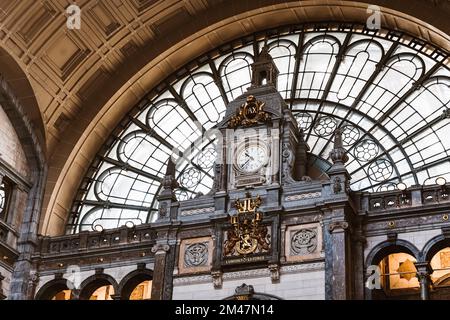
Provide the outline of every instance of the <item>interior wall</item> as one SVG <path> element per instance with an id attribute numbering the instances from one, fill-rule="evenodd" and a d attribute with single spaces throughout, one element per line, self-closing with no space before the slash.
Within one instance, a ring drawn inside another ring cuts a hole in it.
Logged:
<path id="1" fill-rule="evenodd" d="M 281 267 L 280 281 L 277 283 L 272 283 L 268 270 L 250 270 L 246 271 L 225 273 L 223 276 L 223 281 L 222 288 L 218 289 L 214 288 L 211 276 L 195 276 L 174 278 L 173 286 L 173 300 L 200 300 L 204 299 L 219 300 L 229 297 L 235 294 L 235 289 L 243 284 L 252 285 L 256 293 L 265 293 L 277 296 L 282 299 L 299 300 L 325 300 L 325 276 L 324 265 L 311 265 L 311 270 L 303 270 L 289 271 L 289 266 Z M 308 268 L 307 264 L 302 267 Z M 260 275 L 266 273 L 266 275 Z"/>
<path id="2" fill-rule="evenodd" d="M 25 178 L 29 178 L 30 171 L 25 154 L 20 141 L 13 125 L 9 119 L 2 106 L 0 104 L 0 124 L 1 122 L 0 131 L 0 161 L 3 161 L 20 174 Z"/>

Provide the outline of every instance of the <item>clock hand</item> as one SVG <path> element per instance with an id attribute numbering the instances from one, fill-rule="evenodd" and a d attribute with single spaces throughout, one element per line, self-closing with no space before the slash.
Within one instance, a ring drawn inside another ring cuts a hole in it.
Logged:
<path id="1" fill-rule="evenodd" d="M 242 166 L 243 168 L 249 163 L 250 159 L 251 158 L 247 158 L 247 162 L 246 160 L 245 162 Z"/>
<path id="2" fill-rule="evenodd" d="M 245 155 L 251 159 L 251 160 L 255 160 L 254 159 L 251 155 L 248 154 L 248 150 L 247 152 L 246 150 Z"/>

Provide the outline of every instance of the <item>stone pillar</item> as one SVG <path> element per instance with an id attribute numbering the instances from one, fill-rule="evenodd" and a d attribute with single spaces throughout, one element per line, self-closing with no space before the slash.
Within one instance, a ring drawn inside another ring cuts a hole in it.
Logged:
<path id="1" fill-rule="evenodd" d="M 2 282 L 5 278 L 0 272 L 0 300 L 4 300 L 6 297 L 3 292 L 2 286 Z"/>
<path id="2" fill-rule="evenodd" d="M 326 300 L 347 300 L 352 298 L 352 293 L 350 277 L 351 268 L 349 268 L 350 256 L 348 231 L 349 223 L 341 219 L 341 221 L 333 221 L 325 222 L 326 229 L 325 232 L 325 251 L 326 255 L 325 259 L 326 287 Z"/>
<path id="3" fill-rule="evenodd" d="M 167 254 L 171 248 L 168 244 L 157 244 L 153 246 L 152 251 L 155 255 L 155 259 L 152 284 L 151 300 L 163 300 L 164 296 L 165 280 L 166 268 L 167 258 Z"/>
<path id="4" fill-rule="evenodd" d="M 362 300 L 366 297 L 364 296 L 365 290 L 365 283 L 364 260 L 364 249 L 366 242 L 366 237 L 362 236 L 360 232 L 357 232 L 353 238 L 352 236 L 353 249 L 353 253 L 352 257 L 353 263 L 354 285 L 354 299 Z"/>
<path id="5" fill-rule="evenodd" d="M 354 284 L 352 280 L 352 275 L 355 271 L 352 267 L 353 257 L 351 256 L 352 246 L 350 235 L 350 224 L 353 213 L 351 208 L 348 204 L 350 200 L 349 195 L 349 183 L 350 177 L 345 167 L 348 157 L 342 143 L 342 129 L 338 128 L 335 132 L 334 148 L 330 151 L 330 157 L 333 162 L 332 166 L 327 172 L 330 178 L 330 180 L 322 184 L 322 195 L 325 199 L 324 220 L 325 270 L 326 284 L 325 291 L 326 299 L 335 300 L 343 300 L 352 299 L 354 295 Z"/>
<path id="6" fill-rule="evenodd" d="M 419 280 L 420 286 L 420 299 L 423 300 L 429 300 L 431 279 L 430 280 L 430 276 L 432 272 L 432 270 L 428 262 L 417 262 L 415 264 L 417 271 L 417 276 Z"/>
<path id="7" fill-rule="evenodd" d="M 80 300 L 80 290 L 79 288 L 75 288 L 71 290 L 71 293 L 70 300 Z"/>
<path id="8" fill-rule="evenodd" d="M 163 189 L 157 197 L 159 203 L 158 214 L 158 221 L 167 221 L 172 219 L 176 219 L 178 214 L 177 210 L 173 210 L 172 205 L 174 203 L 177 201 L 174 191 L 179 185 L 175 177 L 175 165 L 170 158 L 169 158 L 165 175 L 161 183 Z"/>

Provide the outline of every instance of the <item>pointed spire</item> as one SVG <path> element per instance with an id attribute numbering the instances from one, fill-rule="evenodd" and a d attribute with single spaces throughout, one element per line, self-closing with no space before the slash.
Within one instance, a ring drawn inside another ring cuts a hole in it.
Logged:
<path id="1" fill-rule="evenodd" d="M 338 128 L 335 130 L 334 141 L 334 146 L 330 153 L 330 157 L 334 164 L 338 165 L 339 164 L 344 165 L 348 160 L 349 159 L 345 149 L 343 147 L 342 136 L 342 132 L 343 132 L 342 128 Z"/>
<path id="2" fill-rule="evenodd" d="M 265 43 L 257 57 L 252 65 L 252 76 L 251 87 L 258 87 L 267 85 L 277 87 L 277 80 L 279 72 L 273 60 L 273 59 L 269 53 L 269 49 L 267 45 L 267 39 L 265 39 Z"/>
<path id="3" fill-rule="evenodd" d="M 295 152 L 295 162 L 294 166 L 295 180 L 300 181 L 305 181 L 311 179 L 307 175 L 306 171 L 307 153 L 310 149 L 304 138 L 304 132 L 302 128 L 299 128 L 298 135 L 298 141 Z"/>
<path id="4" fill-rule="evenodd" d="M 173 162 L 171 156 L 168 160 L 168 164 L 167 166 L 165 175 L 168 176 L 168 175 L 175 176 L 175 163 Z"/>
<path id="5" fill-rule="evenodd" d="M 164 189 L 161 194 L 168 194 L 173 192 L 173 190 L 179 187 L 179 183 L 176 181 L 175 176 L 175 171 L 176 173 L 175 167 L 175 163 L 173 162 L 171 157 L 169 157 L 165 175 L 161 183 Z"/>

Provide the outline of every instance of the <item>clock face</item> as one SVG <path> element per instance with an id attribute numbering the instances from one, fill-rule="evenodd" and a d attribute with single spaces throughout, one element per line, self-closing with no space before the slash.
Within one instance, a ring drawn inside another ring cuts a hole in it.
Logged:
<path id="1" fill-rule="evenodd" d="M 267 161 L 267 152 L 265 148 L 259 145 L 249 145 L 240 150 L 237 155 L 236 162 L 237 167 L 242 171 L 247 173 L 254 172 L 261 168 Z"/>

